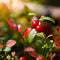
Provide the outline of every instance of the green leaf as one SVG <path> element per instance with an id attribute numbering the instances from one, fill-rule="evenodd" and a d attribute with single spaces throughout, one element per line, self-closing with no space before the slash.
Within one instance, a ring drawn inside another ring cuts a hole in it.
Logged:
<path id="1" fill-rule="evenodd" d="M 36 16 L 36 14 L 34 13 L 30 13 L 27 15 L 32 16 Z"/>
<path id="2" fill-rule="evenodd" d="M 0 52 L 2 52 L 2 48 L 0 48 Z"/>
<path id="3" fill-rule="evenodd" d="M 43 45 L 42 48 L 48 48 L 48 44 L 47 43 Z"/>
<path id="4" fill-rule="evenodd" d="M 18 15 L 14 13 L 11 13 L 10 16 L 10 18 L 16 18 Z"/>
<path id="5" fill-rule="evenodd" d="M 54 19 L 49 17 L 43 16 L 41 16 L 40 20 L 39 18 L 40 21 L 45 20 L 51 21 L 51 22 L 55 23 Z"/>
<path id="6" fill-rule="evenodd" d="M 43 46 L 44 44 L 44 40 L 40 40 L 42 39 L 36 41 L 39 45 Z"/>
<path id="7" fill-rule="evenodd" d="M 32 29 L 30 33 L 28 34 L 27 38 L 29 43 L 33 43 L 32 42 L 37 32 L 35 29 Z"/>
<path id="8" fill-rule="evenodd" d="M 51 36 L 52 38 L 52 34 L 51 34 L 47 36 L 46 39 L 50 38 Z"/>
<path id="9" fill-rule="evenodd" d="M 24 9 L 24 13 L 27 17 L 29 13 L 32 12 L 28 6 L 25 6 Z"/>
<path id="10" fill-rule="evenodd" d="M 8 60 L 11 60 L 11 56 L 9 54 L 7 57 Z"/>
<path id="11" fill-rule="evenodd" d="M 49 48 L 52 48 L 53 46 L 53 40 L 50 40 L 48 43 Z"/>
<path id="12" fill-rule="evenodd" d="M 15 56 L 15 60 L 18 60 L 18 56 Z"/>
<path id="13" fill-rule="evenodd" d="M 1 59 L 4 57 L 1 53 L 0 58 Z"/>
<path id="14" fill-rule="evenodd" d="M 46 57 L 50 56 L 49 55 L 49 48 L 44 48 L 43 51 L 43 55 Z"/>
<path id="15" fill-rule="evenodd" d="M 13 56 L 11 59 L 12 60 L 14 60 Z"/>
<path id="16" fill-rule="evenodd" d="M 2 42 L 6 39 L 3 37 L 2 37 L 0 38 L 0 42 Z"/>
<path id="17" fill-rule="evenodd" d="M 11 51 L 11 48 L 6 46 L 4 50 L 3 51 L 7 52 Z"/>
<path id="18" fill-rule="evenodd" d="M 36 35 L 43 39 L 47 38 L 46 37 L 46 35 L 42 32 L 38 33 Z"/>

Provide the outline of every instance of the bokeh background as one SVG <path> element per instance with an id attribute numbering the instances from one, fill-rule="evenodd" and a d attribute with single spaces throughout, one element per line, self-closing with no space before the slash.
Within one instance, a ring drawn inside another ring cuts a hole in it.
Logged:
<path id="1" fill-rule="evenodd" d="M 0 0 L 0 27 L 1 27 L 5 24 L 1 21 L 5 21 L 3 20 L 9 17 L 13 18 L 13 19 L 17 21 L 15 22 L 22 24 L 23 25 L 23 29 L 29 25 L 30 27 L 30 21 L 29 23 L 30 17 L 28 17 L 28 13 L 32 12 L 36 14 L 36 17 L 37 15 L 39 19 L 41 15 L 49 16 L 55 19 L 56 21 L 56 25 L 60 25 L 60 0 Z"/>
<path id="2" fill-rule="evenodd" d="M 56 31 L 55 30 L 57 29 L 54 27 L 58 26 L 59 26 L 58 32 L 59 31 L 58 33 L 60 33 L 59 29 L 60 31 L 60 25 L 59 27 L 60 23 L 60 0 L 0 0 L 0 47 L 2 42 L 2 46 L 5 45 L 6 41 L 7 41 L 12 38 L 13 39 L 17 41 L 16 47 L 11 48 L 15 51 L 16 50 L 17 51 L 17 55 L 21 54 L 20 55 L 21 57 L 22 54 L 21 53 L 23 52 L 23 48 L 22 50 L 17 48 L 21 47 L 24 48 L 20 45 L 21 43 L 21 38 L 19 33 L 21 32 L 17 33 L 16 31 L 12 31 L 14 28 L 11 26 L 13 29 L 10 31 L 8 26 L 6 25 L 8 25 L 6 21 L 7 21 L 7 18 L 13 19 L 14 22 L 17 26 L 19 24 L 23 26 L 22 29 L 21 33 L 22 35 L 24 31 L 27 27 L 31 27 L 31 20 L 32 16 L 37 16 L 38 20 L 41 16 L 47 16 L 51 17 L 56 21 L 55 24 L 54 24 L 50 22 L 47 23 L 43 22 L 47 25 L 48 23 L 50 29 L 50 24 L 53 28 L 54 25 L 53 31 L 54 29 L 54 34 Z M 58 41 L 58 46 L 60 49 L 60 44 Z M 60 35 L 58 35 L 59 39 L 60 41 Z M 0 53 L 0 58 L 2 56 Z M 7 59 L 5 59 L 4 58 L 4 57 L 2 58 L 5 60 Z M 59 56 L 60 58 L 60 54 L 59 52 Z M 38 46 L 37 46 L 38 48 L 40 47 Z M 4 55 L 3 52 L 2 54 Z M 32 60 L 34 60 L 33 58 Z M 15 27 L 16 29 L 16 26 Z"/>

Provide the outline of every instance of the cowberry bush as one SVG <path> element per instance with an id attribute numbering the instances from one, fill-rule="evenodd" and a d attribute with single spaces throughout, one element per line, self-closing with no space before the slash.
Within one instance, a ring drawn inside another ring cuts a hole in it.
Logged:
<path id="1" fill-rule="evenodd" d="M 60 36 L 59 38 L 60 34 L 60 26 L 55 26 L 54 23 L 55 25 L 55 20 L 52 18 L 45 16 L 41 16 L 39 20 L 38 17 L 34 16 L 32 16 L 32 18 L 30 20 L 31 24 L 30 22 L 30 26 L 28 26 L 23 30 L 23 27 L 22 24 L 17 24 L 14 19 L 10 17 L 11 18 L 8 18 L 4 19 L 4 21 L 5 25 L 1 27 L 0 28 L 1 28 L 0 31 L 0 60 L 57 60 L 55 59 L 60 60 L 59 56 L 60 58 L 60 50 L 59 52 L 60 48 L 60 41 L 59 43 Z M 22 29 L 23 31 L 22 33 Z"/>

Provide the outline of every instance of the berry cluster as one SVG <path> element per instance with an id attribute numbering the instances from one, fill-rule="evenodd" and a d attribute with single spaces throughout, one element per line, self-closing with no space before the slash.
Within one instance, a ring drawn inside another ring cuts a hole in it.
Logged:
<path id="1" fill-rule="evenodd" d="M 47 36 L 52 33 L 52 31 L 50 27 L 45 24 L 45 25 L 41 23 L 42 22 L 38 19 L 37 18 L 35 15 L 33 18 L 32 16 L 31 22 L 31 26 L 33 27 L 28 27 L 24 30 L 23 37 L 24 38 L 28 36 L 29 32 L 33 29 L 34 29 L 38 32 L 44 32 L 46 35 Z"/>
<path id="2" fill-rule="evenodd" d="M 34 17 L 33 16 L 32 21 L 32 27 L 36 29 L 37 32 L 42 32 L 43 30 L 43 26 L 39 20 L 37 19 L 33 19 L 33 18 L 36 18 Z"/>
<path id="3" fill-rule="evenodd" d="M 40 20 L 39 20 L 35 17 L 33 17 L 32 20 L 32 27 L 35 28 L 36 31 L 39 32 L 43 32 L 47 35 L 49 35 L 52 31 L 49 26 L 45 25 L 42 24 Z M 34 20 L 34 18 L 35 18 L 35 19 Z"/>

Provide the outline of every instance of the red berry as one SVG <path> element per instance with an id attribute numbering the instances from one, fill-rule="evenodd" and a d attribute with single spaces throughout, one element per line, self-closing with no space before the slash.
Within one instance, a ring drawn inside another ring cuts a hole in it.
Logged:
<path id="1" fill-rule="evenodd" d="M 28 26 L 23 33 L 23 38 L 26 38 L 29 33 L 31 30 L 30 26 L 29 28 Z"/>
<path id="2" fill-rule="evenodd" d="M 42 32 L 43 30 L 43 25 L 37 25 L 36 28 L 37 33 L 38 32 Z"/>
<path id="3" fill-rule="evenodd" d="M 39 24 L 39 20 L 32 20 L 32 27 L 34 27 L 34 28 Z"/>
<path id="4" fill-rule="evenodd" d="M 23 56 L 18 59 L 20 60 L 26 60 L 26 58 L 27 57 Z"/>

